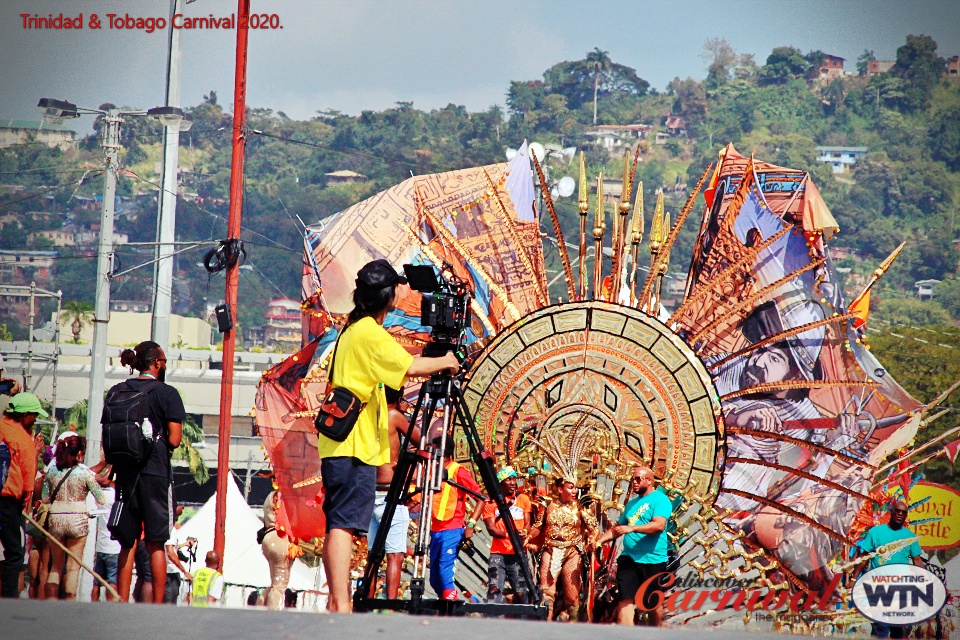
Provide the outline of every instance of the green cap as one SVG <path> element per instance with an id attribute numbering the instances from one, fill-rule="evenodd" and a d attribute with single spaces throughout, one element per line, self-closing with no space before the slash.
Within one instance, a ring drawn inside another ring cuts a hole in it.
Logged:
<path id="1" fill-rule="evenodd" d="M 498 481 L 502 482 L 508 478 L 512 477 L 516 478 L 517 474 L 515 470 L 510 466 L 506 466 L 499 470 L 496 477 Z"/>
<path id="2" fill-rule="evenodd" d="M 49 414 L 44 410 L 38 398 L 33 394 L 24 392 L 13 396 L 8 405 L 7 411 L 13 413 L 18 413 L 22 414 L 29 413 L 34 413 L 44 418 L 48 418 Z"/>

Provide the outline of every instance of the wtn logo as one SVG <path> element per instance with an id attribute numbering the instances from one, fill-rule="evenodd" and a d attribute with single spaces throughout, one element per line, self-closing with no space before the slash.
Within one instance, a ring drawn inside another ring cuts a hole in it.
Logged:
<path id="1" fill-rule="evenodd" d="M 931 581 L 923 590 L 914 585 L 898 585 L 894 586 L 881 584 L 876 586 L 864 584 L 867 601 L 872 608 L 881 605 L 887 607 L 892 606 L 895 597 L 899 595 L 898 606 L 902 609 L 909 606 L 919 607 L 921 601 L 930 607 L 934 607 L 934 585 Z"/>
<path id="2" fill-rule="evenodd" d="M 935 615 L 946 602 L 946 590 L 942 581 L 935 575 L 926 569 L 912 565 L 895 564 L 877 567 L 863 574 L 856 583 L 852 591 L 853 604 L 863 615 L 872 621 L 888 624 L 907 625 L 919 623 Z"/>

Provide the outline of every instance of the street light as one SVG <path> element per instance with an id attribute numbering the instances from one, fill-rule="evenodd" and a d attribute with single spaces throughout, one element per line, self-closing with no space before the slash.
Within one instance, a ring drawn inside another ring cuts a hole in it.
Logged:
<path id="1" fill-rule="evenodd" d="M 107 324 L 109 320 L 110 292 L 110 281 L 113 259 L 113 242 L 114 210 L 120 143 L 120 126 L 124 117 L 141 116 L 179 118 L 178 125 L 185 119 L 182 109 L 178 113 L 162 108 L 145 111 L 124 111 L 116 108 L 107 110 L 85 108 L 66 101 L 42 97 L 37 105 L 46 122 L 58 122 L 68 118 L 76 118 L 83 114 L 103 115 L 105 124 L 100 143 L 105 155 L 104 184 L 98 247 L 95 304 L 93 324 L 94 329 L 87 417 L 87 438 L 86 461 L 91 465 L 99 462 L 102 430 L 100 422 L 103 406 L 106 364 Z"/>

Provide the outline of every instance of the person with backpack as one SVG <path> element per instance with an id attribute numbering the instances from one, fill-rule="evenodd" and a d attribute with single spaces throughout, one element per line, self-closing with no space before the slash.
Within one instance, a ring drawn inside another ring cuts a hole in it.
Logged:
<path id="1" fill-rule="evenodd" d="M 150 559 L 154 604 L 162 604 L 166 583 L 166 558 L 164 546 L 172 530 L 176 504 L 173 492 L 171 456 L 181 442 L 183 421 L 187 415 L 177 389 L 164 383 L 167 361 L 161 346 L 146 340 L 132 349 L 121 351 L 121 364 L 139 372 L 138 376 L 112 386 L 107 395 L 102 416 L 104 451 L 107 462 L 113 465 L 116 475 L 117 497 L 108 527 L 113 536 L 121 545 L 118 567 L 117 588 L 122 603 L 129 600 L 136 547 L 142 535 Z"/>

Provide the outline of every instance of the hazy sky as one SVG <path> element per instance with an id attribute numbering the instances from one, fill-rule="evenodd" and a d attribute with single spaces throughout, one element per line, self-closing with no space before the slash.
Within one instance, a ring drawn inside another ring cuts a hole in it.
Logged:
<path id="1" fill-rule="evenodd" d="M 596 46 L 608 52 L 614 61 L 636 68 L 639 75 L 661 90 L 674 76 L 704 78 L 707 66 L 701 56 L 706 38 L 725 37 L 738 52 L 753 53 L 761 64 L 774 46 L 792 45 L 805 52 L 816 49 L 846 57 L 849 71 L 864 48 L 873 49 L 879 59 L 892 59 L 908 33 L 933 35 L 944 58 L 960 53 L 960 1 L 753 0 L 469 0 L 251 0 L 253 12 L 276 13 L 284 29 L 250 32 L 247 105 L 283 111 L 292 118 L 306 118 L 325 108 L 355 114 L 365 109 L 383 110 L 398 101 L 412 101 L 417 108 L 432 109 L 455 103 L 476 111 L 504 102 L 509 80 L 538 79 L 546 68 L 561 60 L 581 59 Z M 40 97 L 56 97 L 94 108 L 105 101 L 144 109 L 163 103 L 166 34 L 108 29 L 106 13 L 143 17 L 168 15 L 170 0 L 3 0 L 0 4 L 0 118 L 38 119 L 35 104 Z M 183 105 L 195 105 L 212 89 L 231 111 L 235 53 L 235 31 L 183 31 Z M 20 14 L 60 14 L 71 16 L 84 13 L 82 30 L 24 30 Z M 227 15 L 236 11 L 237 0 L 195 0 L 184 9 L 186 16 Z M 97 13 L 104 22 L 101 30 L 88 29 L 90 13 Z M 83 132 L 90 127 L 89 119 L 76 123 Z"/>

